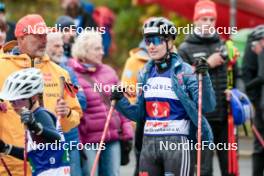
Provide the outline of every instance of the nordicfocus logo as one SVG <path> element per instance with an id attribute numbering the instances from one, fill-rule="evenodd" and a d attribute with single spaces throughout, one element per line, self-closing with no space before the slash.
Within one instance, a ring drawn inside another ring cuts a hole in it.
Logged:
<path id="1" fill-rule="evenodd" d="M 111 92 L 114 90 L 116 90 L 122 92 L 142 92 L 140 91 L 146 92 L 150 90 L 155 91 L 153 92 L 167 91 L 171 91 L 173 86 L 165 84 L 161 82 L 162 83 L 151 84 L 153 85 L 147 84 L 143 85 L 143 83 L 136 83 L 136 85 L 128 85 L 124 84 L 116 85 L 105 85 L 101 83 L 95 83 L 93 86 L 93 91 L 96 92 Z"/>
<path id="2" fill-rule="evenodd" d="M 220 35 L 230 35 L 237 34 L 237 27 L 212 27 L 207 25 L 203 25 L 200 27 L 195 27 L 194 24 L 187 24 L 187 26 L 180 26 L 176 27 L 174 26 L 169 28 L 168 26 L 162 25 L 158 28 L 156 26 L 155 30 L 154 28 L 148 28 L 143 32 L 148 33 L 155 33 L 159 31 L 161 35 L 164 34 L 162 35 L 174 34 L 174 35 L 178 34 L 182 34 L 187 35 L 196 33 L 199 34 L 214 34 L 216 33 Z"/>
<path id="3" fill-rule="evenodd" d="M 104 27 L 85 27 L 85 28 L 74 25 L 70 25 L 69 27 L 62 27 L 61 24 L 55 24 L 55 26 L 51 27 L 47 27 L 45 23 L 41 22 L 39 23 L 38 23 L 33 26 L 30 25 L 23 29 L 24 34 L 25 33 L 40 34 L 45 34 L 51 32 L 60 31 L 63 33 L 75 32 L 78 34 L 82 33 L 84 31 L 89 31 L 98 32 L 101 34 L 105 34 L 106 32 L 106 28 Z"/>
<path id="4" fill-rule="evenodd" d="M 194 143 L 191 139 L 190 141 L 184 142 L 179 142 L 179 143 L 168 141 L 160 141 L 159 149 L 162 150 L 199 150 L 199 145 L 198 143 Z M 217 144 L 207 141 L 202 141 L 201 148 L 201 150 L 209 149 L 210 150 L 232 150 L 236 151 L 238 148 L 238 144 L 236 143 L 217 143 Z"/>
<path id="5" fill-rule="evenodd" d="M 85 143 L 85 144 L 77 142 L 78 141 L 70 141 L 69 143 L 65 143 L 60 141 L 57 141 L 53 143 L 36 143 L 35 141 L 31 143 L 29 143 L 29 150 L 71 150 L 75 149 L 80 150 L 86 149 L 84 150 L 100 150 L 98 149 L 105 150 L 106 148 L 105 143 L 102 143 L 101 148 L 99 143 Z M 50 161 L 52 164 L 52 159 Z"/>

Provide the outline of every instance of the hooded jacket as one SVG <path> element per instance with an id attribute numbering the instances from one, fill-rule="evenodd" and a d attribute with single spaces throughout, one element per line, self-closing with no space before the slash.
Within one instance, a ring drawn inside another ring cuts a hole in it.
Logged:
<path id="1" fill-rule="evenodd" d="M 198 109 L 197 111 L 198 103 L 198 81 L 190 65 L 182 61 L 181 57 L 177 54 L 174 53 L 171 58 L 172 59 L 171 70 L 171 78 L 172 88 L 182 104 L 186 112 L 190 118 L 191 122 L 189 133 L 189 139 L 196 141 L 196 135 L 198 123 Z M 141 122 L 146 116 L 146 108 L 144 96 L 144 91 L 142 90 L 138 92 L 137 101 L 135 104 L 130 104 L 126 97 L 123 98 L 117 102 L 116 106 L 117 110 L 130 119 L 137 122 Z M 203 112 L 209 112 L 214 110 L 216 104 L 215 100 L 215 96 L 211 81 L 208 74 L 203 77 L 203 91 L 202 93 L 203 97 L 202 108 Z M 149 73 L 151 68 L 154 64 L 154 60 L 150 60 L 144 67 L 140 72 L 138 81 L 142 88 L 146 85 Z M 213 140 L 213 134 L 210 126 L 207 120 L 202 116 L 202 140 L 212 142 Z"/>
<path id="2" fill-rule="evenodd" d="M 66 71 L 56 64 L 50 61 L 49 56 L 44 56 L 41 58 L 34 58 L 34 66 L 42 71 L 44 79 L 44 88 L 43 99 L 44 107 L 51 112 L 55 114 L 55 108 L 57 100 L 60 96 L 60 82 L 59 77 L 64 75 L 66 81 L 70 81 L 69 75 Z M 15 112 L 10 104 L 7 101 L 8 105 L 8 110 L 6 113 L 0 111 L 0 138 L 7 143 L 20 147 L 24 147 L 24 128 L 22 123 L 21 123 L 19 115 Z M 7 54 L 1 53 L 0 62 L 0 87 L 2 87 L 5 79 L 12 73 L 20 69 L 32 67 L 32 60 L 28 55 L 15 53 L 19 55 Z M 80 123 L 80 119 L 82 115 L 82 112 L 79 104 L 77 98 L 73 98 L 66 94 L 64 94 L 64 98 L 71 109 L 71 113 L 69 117 L 65 117 L 60 119 L 60 121 L 63 131 L 66 132 L 75 127 Z M 14 158 L 10 156 L 2 156 L 11 171 L 12 174 L 18 176 L 23 176 L 23 161 Z M 0 175 L 5 175 L 6 171 L 2 165 L 0 165 Z"/>

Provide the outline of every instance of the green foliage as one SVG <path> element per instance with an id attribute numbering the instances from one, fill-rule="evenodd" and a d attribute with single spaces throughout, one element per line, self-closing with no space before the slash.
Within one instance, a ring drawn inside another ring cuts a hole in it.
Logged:
<path id="1" fill-rule="evenodd" d="M 27 14 L 33 13 L 37 13 L 42 15 L 45 19 L 45 20 L 48 25 L 49 26 L 53 26 L 55 21 L 57 17 L 64 13 L 62 11 L 60 7 L 60 1 L 58 0 L 4 0 L 2 1 L 6 4 L 7 14 L 7 18 L 12 21 L 16 21 L 23 16 Z"/>
<path id="2" fill-rule="evenodd" d="M 122 70 L 122 67 L 129 55 L 129 50 L 133 48 L 137 47 L 142 38 L 141 31 L 141 27 L 143 23 L 148 17 L 155 16 L 161 16 L 165 15 L 174 21 L 177 26 L 186 26 L 188 22 L 179 16 L 172 12 L 168 12 L 164 10 L 158 5 L 136 6 L 132 5 L 132 0 L 92 0 L 88 1 L 91 2 L 97 6 L 107 6 L 114 11 L 116 15 L 116 19 L 114 27 L 114 31 L 116 47 L 111 54 L 105 61 L 115 67 L 119 74 Z M 6 4 L 8 15 L 8 19 L 13 21 L 17 21 L 21 17 L 29 13 L 39 13 L 44 17 L 46 21 L 49 26 L 53 26 L 55 21 L 57 17 L 63 14 L 63 12 L 60 6 L 60 0 L 3 0 Z M 177 37 L 176 44 L 177 46 L 183 39 L 185 35 L 181 34 Z"/>

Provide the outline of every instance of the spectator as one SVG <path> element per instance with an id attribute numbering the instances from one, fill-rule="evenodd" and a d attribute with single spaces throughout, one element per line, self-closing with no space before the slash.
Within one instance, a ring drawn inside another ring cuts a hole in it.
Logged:
<path id="1" fill-rule="evenodd" d="M 80 27 L 84 29 L 84 28 L 89 27 L 95 27 L 97 26 L 92 17 L 92 11 L 90 12 L 86 11 L 84 7 L 87 7 L 80 4 L 82 3 L 78 0 L 61 0 L 61 5 L 62 7 L 65 11 L 65 15 L 72 17 L 74 20 L 75 25 L 76 27 Z M 91 3 L 90 5 L 92 6 Z M 79 30 L 78 32 L 80 32 Z"/>
<path id="2" fill-rule="evenodd" d="M 225 92 L 228 87 L 227 82 L 227 65 L 226 58 L 220 53 L 220 49 L 226 46 L 217 33 L 210 32 L 210 28 L 215 28 L 217 17 L 217 13 L 214 1 L 206 0 L 201 0 L 196 3 L 194 13 L 194 23 L 195 29 L 193 34 L 186 36 L 185 40 L 179 47 L 178 51 L 182 58 L 187 62 L 192 65 L 198 57 L 205 57 L 209 66 L 209 72 L 216 95 L 217 105 L 215 111 L 208 113 L 205 115 L 207 119 L 212 128 L 214 136 L 214 142 L 216 145 L 219 143 L 223 144 L 228 143 L 228 105 L 227 98 Z M 213 151 L 207 148 L 202 151 L 201 171 L 201 175 L 205 176 L 209 176 L 213 175 Z M 228 150 L 217 150 L 217 155 L 219 159 L 219 163 L 222 175 L 225 176 L 231 175 L 228 171 L 228 165 L 230 165 L 228 158 Z"/>
<path id="3" fill-rule="evenodd" d="M 108 86 L 113 86 L 119 82 L 115 71 L 109 66 L 102 63 L 103 53 L 102 38 L 99 33 L 90 31 L 81 33 L 77 38 L 73 46 L 72 51 L 73 59 L 69 61 L 69 65 L 73 68 L 78 78 L 80 84 L 84 90 L 86 97 L 88 106 L 85 112 L 79 127 L 80 137 L 82 143 L 87 145 L 89 148 L 85 150 L 88 159 L 84 171 L 84 175 L 90 175 L 91 170 L 96 154 L 95 146 L 98 146 L 103 132 L 106 118 L 110 106 L 110 92 L 100 91 L 96 92 L 93 87 L 97 85 Z M 97 170 L 96 175 L 115 176 L 119 175 L 120 160 L 121 156 L 120 151 L 120 144 L 119 140 L 132 140 L 132 127 L 130 121 L 126 120 L 115 111 L 111 119 L 107 135 L 105 141 L 104 149 L 101 154 Z"/>
<path id="4" fill-rule="evenodd" d="M 62 63 L 63 55 L 63 42 L 62 33 L 58 32 L 54 33 L 49 33 L 47 36 L 47 46 L 46 51 L 47 53 L 50 57 L 52 61 L 59 65 L 63 68 L 68 71 L 69 75 L 70 75 L 71 81 L 74 85 L 79 87 L 79 83 L 75 74 L 71 68 L 66 65 L 66 63 Z M 75 145 L 74 147 L 69 148 L 70 163 L 71 169 L 71 176 L 80 176 L 82 175 L 81 166 L 81 162 L 80 153 L 77 149 Z M 74 128 L 70 131 L 64 134 L 65 138 L 65 139 L 68 144 L 72 143 L 76 145 L 78 142 L 79 144 L 79 140 L 78 127 Z M 83 90 L 79 90 L 77 94 L 78 99 L 80 104 L 81 104 L 82 110 L 86 110 L 86 99 Z"/>
<path id="5" fill-rule="evenodd" d="M 40 69 L 44 78 L 44 84 L 43 101 L 41 102 L 46 109 L 60 117 L 60 121 L 63 132 L 67 132 L 79 124 L 82 114 L 80 106 L 77 99 L 66 94 L 61 99 L 60 77 L 64 76 L 66 81 L 70 81 L 70 77 L 66 71 L 49 60 L 50 59 L 45 53 L 47 39 L 46 37 L 46 33 L 43 33 L 43 28 L 47 29 L 46 23 L 40 15 L 34 14 L 30 14 L 21 18 L 16 25 L 15 34 L 18 40 L 18 45 L 12 49 L 12 54 L 4 54 L 0 59 L 0 82 L 0 88 L 3 84 L 3 81 L 7 76 L 16 71 L 24 68 L 35 67 Z M 18 116 L 8 102 L 8 107 L 6 112 L 0 111 L 1 120 L 0 127 L 1 132 L 0 138 L 7 143 L 13 145 L 20 147 L 24 146 L 24 128 L 20 121 Z M 15 158 L 5 156 L 3 157 L 7 164 L 13 175 L 20 176 L 24 175 L 23 172 L 23 163 Z M 1 164 L 0 169 L 0 174 L 4 176 L 5 172 L 4 168 Z M 26 29 L 30 26 L 33 29 L 37 29 L 34 31 Z"/>
<path id="6" fill-rule="evenodd" d="M 129 53 L 129 57 L 126 61 L 124 69 L 122 74 L 122 78 L 121 80 L 123 85 L 128 86 L 131 88 L 136 88 L 138 80 L 137 81 L 139 71 L 140 71 L 150 58 L 149 57 L 146 49 L 146 45 L 144 40 L 142 40 L 137 48 L 132 49 Z M 136 123 L 135 138 L 135 146 L 136 166 L 134 176 L 138 176 L 139 172 L 139 164 L 140 154 L 142 147 L 142 143 L 144 127 L 144 122 L 140 123 Z M 136 101 L 136 97 L 132 95 L 129 99 L 131 103 L 135 103 Z M 132 90 L 136 92 L 136 89 Z"/>
<path id="7" fill-rule="evenodd" d="M 243 58 L 243 63 L 242 67 L 243 75 L 243 79 L 246 85 L 246 90 L 251 100 L 254 105 L 256 112 L 253 122 L 261 137 L 264 138 L 264 116 L 263 112 L 264 108 L 264 89 L 263 85 L 264 79 L 264 25 L 258 25 L 252 32 L 249 36 L 247 42 L 245 49 L 245 54 Z M 254 150 L 252 156 L 252 164 L 253 168 L 252 172 L 252 176 L 263 176 L 264 172 L 264 149 L 259 140 L 254 136 Z"/>
<path id="8" fill-rule="evenodd" d="M 71 52 L 72 44 L 73 44 L 75 39 L 77 35 L 76 31 L 76 27 L 74 23 L 74 21 L 71 17 L 67 16 L 61 16 L 57 19 L 56 24 L 57 26 L 59 31 L 62 32 L 63 38 L 63 43 L 64 55 L 65 57 L 62 62 L 67 62 L 66 60 L 71 57 Z"/>
<path id="9" fill-rule="evenodd" d="M 4 3 L 0 3 L 0 19 L 4 21 L 7 25 L 7 33 L 6 42 L 13 40 L 17 39 L 16 38 L 14 35 L 15 27 L 16 24 L 12 22 L 8 21 L 7 22 L 6 15 L 6 8 Z"/>
<path id="10" fill-rule="evenodd" d="M 1 18 L 0 21 L 0 46 L 3 46 L 6 40 L 7 35 L 7 31 L 8 27 L 6 23 Z"/>

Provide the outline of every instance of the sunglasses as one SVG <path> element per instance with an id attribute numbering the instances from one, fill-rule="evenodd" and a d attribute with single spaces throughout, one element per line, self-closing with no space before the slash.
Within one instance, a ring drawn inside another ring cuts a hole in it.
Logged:
<path id="1" fill-rule="evenodd" d="M 149 46 L 152 42 L 153 45 L 157 46 L 163 43 L 165 40 L 163 37 L 158 36 L 155 36 L 151 37 L 147 37 L 144 39 L 147 46 Z"/>

